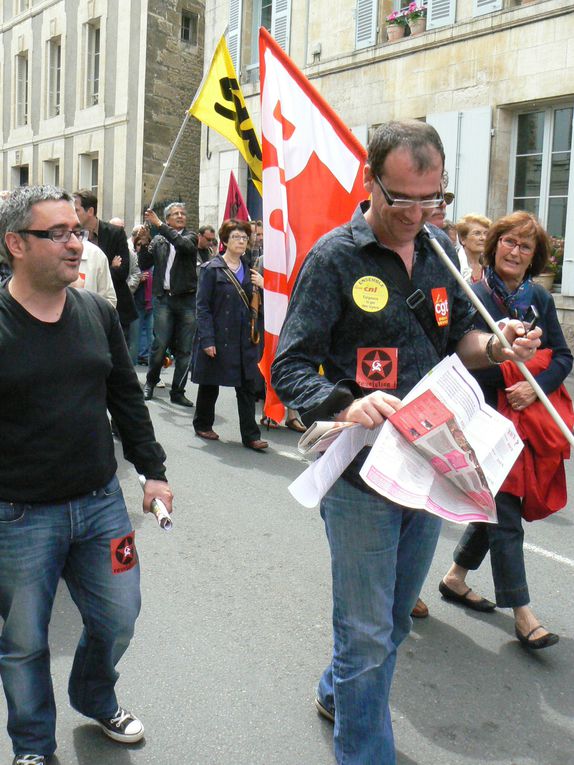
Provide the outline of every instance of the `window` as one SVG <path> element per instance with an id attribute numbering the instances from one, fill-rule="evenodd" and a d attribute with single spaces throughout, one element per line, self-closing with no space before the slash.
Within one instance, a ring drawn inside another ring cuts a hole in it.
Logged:
<path id="1" fill-rule="evenodd" d="M 15 64 L 16 72 L 16 98 L 15 121 L 15 126 L 24 126 L 28 124 L 29 116 L 28 73 L 29 69 L 28 64 L 28 52 L 17 55 Z"/>
<path id="2" fill-rule="evenodd" d="M 180 39 L 184 42 L 188 43 L 196 47 L 198 43 L 198 26 L 199 18 L 197 13 L 183 10 L 181 17 L 181 30 Z"/>
<path id="3" fill-rule="evenodd" d="M 100 89 L 100 28 L 99 21 L 87 24 L 87 62 L 86 71 L 87 75 L 86 84 L 86 107 L 90 107 L 99 103 Z"/>
<path id="4" fill-rule="evenodd" d="M 82 188 L 89 188 L 94 194 L 98 195 L 99 158 L 97 153 L 92 153 L 90 154 L 83 154 L 79 156 L 79 186 Z"/>
<path id="5" fill-rule="evenodd" d="M 20 13 L 25 11 L 29 9 L 31 5 L 31 0 L 17 0 L 16 5 L 16 13 Z"/>
<path id="6" fill-rule="evenodd" d="M 230 4 L 230 18 L 228 39 L 230 54 L 233 47 L 237 52 L 237 59 L 233 59 L 239 75 L 239 68 L 236 61 L 241 59 L 246 66 L 247 79 L 255 81 L 258 77 L 259 55 L 259 30 L 261 26 L 268 30 L 280 46 L 288 52 L 289 46 L 291 11 L 291 0 L 252 0 L 252 3 L 246 2 L 244 25 L 251 33 L 245 39 L 241 37 L 241 43 L 245 48 L 245 53 L 240 56 L 239 43 L 235 41 L 233 22 L 238 19 L 231 11 L 239 2 L 238 13 L 241 13 L 241 0 L 233 0 Z M 240 25 L 236 30 L 237 39 L 241 33 Z"/>
<path id="7" fill-rule="evenodd" d="M 566 230 L 566 220 L 573 137 L 574 106 L 562 106 L 519 114 L 516 120 L 516 148 L 513 161 L 512 184 L 512 210 L 524 209 L 536 215 L 552 236 L 564 238 Z"/>
<path id="8" fill-rule="evenodd" d="M 62 49 L 61 42 L 61 38 L 57 37 L 48 41 L 48 60 L 47 73 L 48 79 L 46 116 L 49 118 L 54 117 L 59 115 L 61 106 L 60 102 L 61 94 L 61 55 Z"/>
<path id="9" fill-rule="evenodd" d="M 56 186 L 60 186 L 60 165 L 59 160 L 50 160 L 44 162 L 43 179 L 44 184 L 48 184 Z"/>
<path id="10" fill-rule="evenodd" d="M 29 183 L 29 165 L 18 165 L 13 167 L 12 168 L 12 184 L 14 187 L 23 186 L 27 186 Z"/>

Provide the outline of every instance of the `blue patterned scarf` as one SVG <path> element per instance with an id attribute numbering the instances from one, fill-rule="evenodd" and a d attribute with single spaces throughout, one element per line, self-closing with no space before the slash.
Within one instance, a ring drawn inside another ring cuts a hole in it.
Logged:
<path id="1" fill-rule="evenodd" d="M 528 312 L 532 302 L 532 297 L 534 288 L 534 284 L 530 276 L 526 276 L 519 286 L 515 290 L 510 291 L 503 281 L 496 273 L 492 267 L 488 266 L 485 270 L 485 279 L 497 301 L 503 305 L 507 312 L 509 317 L 512 318 L 523 320 Z"/>

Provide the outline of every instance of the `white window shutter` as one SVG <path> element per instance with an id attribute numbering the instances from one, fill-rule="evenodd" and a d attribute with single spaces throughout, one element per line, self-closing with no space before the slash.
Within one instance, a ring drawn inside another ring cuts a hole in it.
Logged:
<path id="1" fill-rule="evenodd" d="M 473 16 L 477 16 L 500 10 L 502 9 L 503 4 L 503 0 L 473 0 Z"/>
<path id="2" fill-rule="evenodd" d="M 488 190 L 490 159 L 491 125 L 491 109 L 486 107 L 467 110 L 468 111 L 429 114 L 426 119 L 438 132 L 442 140 L 445 151 L 445 167 L 449 176 L 448 190 L 454 192 L 455 198 L 453 205 L 447 208 L 447 217 L 455 221 L 466 213 L 486 214 L 488 207 Z"/>
<path id="3" fill-rule="evenodd" d="M 238 77 L 240 76 L 241 49 L 240 51 L 241 33 L 242 9 L 242 0 L 229 0 L 229 21 L 227 39 L 228 49 Z"/>
<path id="4" fill-rule="evenodd" d="M 431 29 L 453 24 L 455 20 L 456 0 L 428 0 L 427 5 L 427 29 Z"/>
<path id="5" fill-rule="evenodd" d="M 377 15 L 378 3 L 374 0 L 357 0 L 356 5 L 355 49 L 360 49 L 374 45 L 376 43 L 377 29 Z"/>
<path id="6" fill-rule="evenodd" d="M 286 53 L 290 52 L 289 51 L 291 13 L 291 0 L 274 0 L 272 7 L 272 12 L 271 35 Z"/>

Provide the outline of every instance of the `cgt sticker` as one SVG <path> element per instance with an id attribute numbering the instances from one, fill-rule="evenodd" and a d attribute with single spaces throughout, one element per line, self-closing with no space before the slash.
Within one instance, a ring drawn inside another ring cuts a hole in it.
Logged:
<path id="1" fill-rule="evenodd" d="M 398 374 L 398 348 L 358 348 L 357 356 L 356 381 L 361 388 L 374 389 L 396 389 Z"/>
<path id="2" fill-rule="evenodd" d="M 354 283 L 352 290 L 352 294 L 355 304 L 365 312 L 373 313 L 384 309 L 388 301 L 388 290 L 383 281 L 374 276 L 363 276 Z"/>
<path id="3" fill-rule="evenodd" d="M 442 287 L 434 288 L 431 292 L 437 325 L 441 327 L 448 325 L 449 321 L 449 306 L 446 288 Z"/>
<path id="4" fill-rule="evenodd" d="M 120 538 L 112 539 L 110 542 L 111 560 L 112 572 L 114 575 L 123 573 L 130 570 L 138 564 L 138 557 L 135 542 L 135 530 Z"/>

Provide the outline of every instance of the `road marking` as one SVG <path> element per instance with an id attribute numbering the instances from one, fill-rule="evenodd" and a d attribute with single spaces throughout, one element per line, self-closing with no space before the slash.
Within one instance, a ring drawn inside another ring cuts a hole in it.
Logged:
<path id="1" fill-rule="evenodd" d="M 550 559 L 554 561 L 574 568 L 574 560 L 568 558 L 529 543 L 524 543 L 524 549 L 534 553 Z"/>

